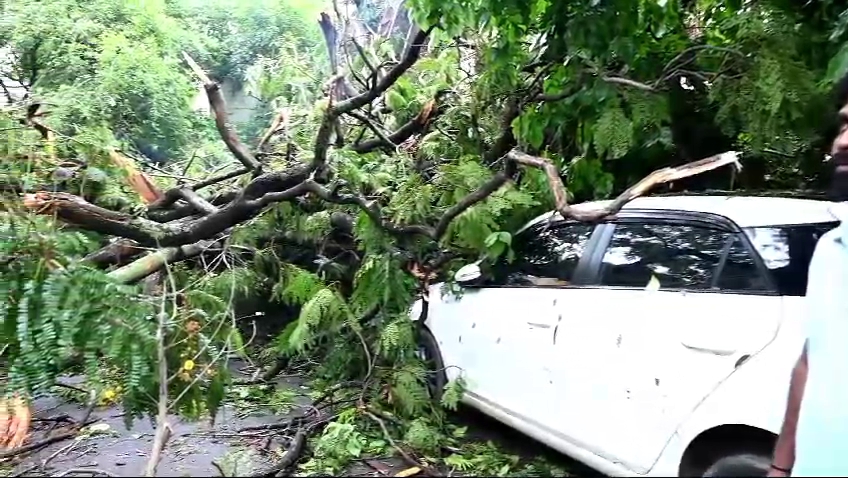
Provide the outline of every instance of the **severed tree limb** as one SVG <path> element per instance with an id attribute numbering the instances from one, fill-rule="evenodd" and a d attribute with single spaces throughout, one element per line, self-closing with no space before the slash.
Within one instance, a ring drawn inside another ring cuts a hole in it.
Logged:
<path id="1" fill-rule="evenodd" d="M 313 150 L 312 170 L 316 170 L 322 168 L 326 163 L 331 139 L 337 119 L 336 115 L 332 113 L 332 109 L 329 105 L 316 134 Z"/>
<path id="2" fill-rule="evenodd" d="M 158 199 L 148 205 L 147 212 L 163 210 L 169 208 L 180 199 L 185 199 L 185 191 L 195 192 L 203 188 L 249 173 L 250 169 L 242 168 L 220 175 L 211 177 L 188 186 L 184 187 L 176 187 L 167 191 Z M 207 201 L 211 205 L 216 206 L 221 205 L 221 202 L 214 199 Z M 157 222 L 169 222 L 166 220 L 157 220 Z M 234 198 L 229 198 L 226 203 Z M 193 209 L 189 213 L 184 215 L 190 215 Z"/>
<path id="3" fill-rule="evenodd" d="M 118 282 L 126 284 L 134 283 L 162 269 L 167 264 L 182 261 L 198 255 L 214 245 L 218 241 L 212 240 L 204 240 L 196 243 L 182 246 L 165 248 L 152 252 L 133 262 L 108 273 L 108 276 Z"/>
<path id="4" fill-rule="evenodd" d="M 657 92 L 656 88 L 650 85 L 634 80 L 626 78 L 621 77 L 609 76 L 603 76 L 602 80 L 607 83 L 616 84 L 630 87 L 642 90 L 648 92 Z"/>
<path id="5" fill-rule="evenodd" d="M 144 477 L 154 477 L 163 451 L 172 432 L 170 423 L 168 421 L 168 370 L 165 338 L 168 315 L 164 311 L 160 311 L 158 315 L 157 340 L 157 346 L 159 381 L 158 411 L 156 423 L 156 431 L 151 451 L 150 457 L 145 467 Z"/>
<path id="6" fill-rule="evenodd" d="M 434 26 L 424 31 L 414 25 L 410 31 L 409 40 L 405 47 L 403 58 L 377 82 L 374 87 L 367 91 L 348 98 L 343 86 L 347 84 L 344 77 L 338 74 L 337 47 L 337 41 L 335 29 L 326 14 L 322 13 L 320 22 L 332 63 L 332 77 L 328 82 L 328 105 L 317 133 L 313 149 L 312 171 L 321 170 L 326 163 L 331 139 L 339 117 L 349 113 L 374 101 L 388 89 L 417 62 Z"/>
<path id="7" fill-rule="evenodd" d="M 42 109 L 42 105 L 39 101 L 28 106 L 27 110 L 26 117 L 20 122 L 37 130 L 41 136 L 45 144 L 45 150 L 49 158 L 54 161 L 56 160 L 55 145 L 56 132 L 43 123 L 41 119 L 45 113 Z"/>
<path id="8" fill-rule="evenodd" d="M 64 221 L 93 231 L 134 240 L 142 246 L 155 247 L 173 247 L 209 239 L 231 227 L 252 218 L 265 207 L 273 203 L 294 199 L 309 191 L 302 185 L 312 172 L 311 165 L 303 165 L 286 171 L 264 174 L 255 178 L 230 202 L 213 213 L 200 218 L 186 221 L 165 222 L 165 219 L 174 219 L 171 211 L 167 211 L 155 220 L 142 218 L 96 206 L 77 196 L 65 193 L 53 193 L 44 191 L 24 195 L 24 206 L 40 214 L 54 214 Z M 191 206 L 180 211 L 186 215 L 193 214 L 195 207 Z M 216 205 L 216 201 L 211 199 L 210 204 Z M 220 202 L 229 201 L 225 196 Z"/>
<path id="9" fill-rule="evenodd" d="M 216 213 L 219 209 L 217 207 L 208 202 L 191 189 L 181 189 L 179 190 L 181 197 L 203 214 L 207 215 Z"/>
<path id="10" fill-rule="evenodd" d="M 594 222 L 614 215 L 624 207 L 627 203 L 644 194 L 657 185 L 696 175 L 731 164 L 741 167 L 739 161 L 739 153 L 734 151 L 723 153 L 676 167 L 667 167 L 653 172 L 622 193 L 606 206 L 600 209 L 586 209 L 574 207 L 568 204 L 565 195 L 565 189 L 556 167 L 547 159 L 530 155 L 513 149 L 507 155 L 507 159 L 522 165 L 530 166 L 543 170 L 547 177 L 550 188 L 554 196 L 556 209 L 563 218 L 571 218 L 579 221 Z"/>
<path id="11" fill-rule="evenodd" d="M 256 149 L 261 151 L 264 146 L 277 131 L 281 129 L 285 131 L 287 129 L 289 116 L 288 108 L 281 108 L 279 112 L 275 117 L 271 124 L 262 137 L 257 145 Z"/>
<path id="12" fill-rule="evenodd" d="M 233 155 L 246 167 L 252 170 L 256 170 L 259 166 L 259 163 L 247 147 L 242 143 L 233 129 L 228 123 L 228 115 L 225 101 L 219 85 L 211 79 L 195 61 L 184 51 L 183 56 L 189 66 L 202 82 L 208 98 L 210 106 L 213 112 L 216 126 L 224 142 Z"/>
<path id="13" fill-rule="evenodd" d="M 149 246 L 156 245 L 156 237 L 160 235 L 172 234 L 178 230 L 172 226 L 158 223 L 119 212 L 113 211 L 94 205 L 75 195 L 60 192 L 52 193 L 42 191 L 32 194 L 25 194 L 23 202 L 25 207 L 41 214 L 54 214 L 64 221 L 93 231 L 134 240 L 140 244 Z"/>
<path id="14" fill-rule="evenodd" d="M 564 217 L 584 221 L 597 221 L 615 214 L 628 202 L 645 193 L 656 185 L 695 175 L 730 164 L 739 165 L 738 152 L 729 152 L 676 167 L 665 168 L 655 171 L 626 191 L 604 208 L 591 210 L 571 206 L 567 203 L 564 186 L 554 165 L 547 159 L 529 155 L 513 149 L 505 157 L 507 166 L 475 191 L 469 194 L 445 212 L 435 226 L 423 225 L 396 225 L 384 219 L 378 203 L 353 194 L 339 194 L 336 190 L 322 186 L 309 177 L 302 177 L 309 167 L 299 173 L 291 173 L 289 188 L 258 194 L 266 190 L 254 179 L 235 201 L 197 220 L 181 223 L 163 224 L 98 207 L 75 196 L 63 193 L 39 193 L 24 201 L 30 208 L 55 214 L 61 219 L 95 231 L 132 239 L 143 245 L 153 245 L 159 247 L 174 247 L 209 239 L 229 228 L 253 217 L 264 208 L 273 203 L 292 200 L 310 193 L 328 202 L 358 206 L 377 225 L 395 236 L 421 235 L 437 241 L 445 234 L 452 220 L 474 205 L 482 201 L 508 182 L 514 173 L 516 164 L 542 169 L 545 173 L 556 201 L 556 210 Z M 280 177 L 266 178 L 275 186 L 281 186 Z M 292 180 L 304 178 L 299 182 Z"/>
<path id="15" fill-rule="evenodd" d="M 117 166 L 125 171 L 128 177 L 128 181 L 131 188 L 138 193 L 144 203 L 150 204 L 162 198 L 164 194 L 158 186 L 142 171 L 137 166 L 133 160 L 123 155 L 115 149 L 109 148 L 108 154 L 112 162 Z"/>
<path id="16" fill-rule="evenodd" d="M 193 206 L 187 203 L 182 203 L 174 205 L 172 201 L 168 206 L 156 207 L 153 205 L 148 206 L 146 212 L 147 218 L 158 223 L 167 223 L 180 220 L 196 214 L 197 212 Z M 223 191 L 205 199 L 211 204 L 218 207 L 224 206 L 238 198 L 242 191 L 231 189 L 232 190 Z"/>
<path id="17" fill-rule="evenodd" d="M 505 110 L 502 117 L 500 129 L 501 133 L 490 148 L 483 154 L 483 163 L 488 166 L 491 166 L 511 150 L 515 146 L 516 140 L 513 130 L 512 124 L 521 113 L 521 108 L 516 99 L 510 98 L 505 106 Z"/>
<path id="18" fill-rule="evenodd" d="M 188 186 L 193 192 L 221 182 L 249 173 L 251 171 L 246 168 L 242 168 L 230 172 L 208 178 Z"/>

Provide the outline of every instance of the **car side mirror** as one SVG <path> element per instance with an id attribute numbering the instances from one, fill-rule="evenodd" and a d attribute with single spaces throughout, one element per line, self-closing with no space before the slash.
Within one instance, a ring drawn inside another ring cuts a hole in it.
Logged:
<path id="1" fill-rule="evenodd" d="M 454 278 L 457 283 L 463 286 L 474 285 L 483 275 L 480 267 L 478 263 L 471 263 L 462 267 L 455 273 Z"/>

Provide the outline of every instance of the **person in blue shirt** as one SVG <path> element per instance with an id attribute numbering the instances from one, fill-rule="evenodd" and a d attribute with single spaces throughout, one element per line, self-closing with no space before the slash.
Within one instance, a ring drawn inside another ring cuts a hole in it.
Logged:
<path id="1" fill-rule="evenodd" d="M 848 154 L 848 74 L 836 88 L 839 127 L 831 147 L 831 162 L 833 169 L 831 197 L 835 202 L 832 212 L 842 223 L 821 237 L 818 242 L 810 264 L 806 296 L 807 312 L 806 323 L 807 335 L 803 350 L 791 374 L 788 401 L 783 425 L 775 446 L 774 454 L 768 476 L 776 477 L 795 476 L 848 476 L 848 355 L 848 252 Z"/>

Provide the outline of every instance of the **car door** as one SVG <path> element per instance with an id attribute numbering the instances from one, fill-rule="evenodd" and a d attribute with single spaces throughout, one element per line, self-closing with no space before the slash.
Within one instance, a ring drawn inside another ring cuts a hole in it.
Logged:
<path id="1" fill-rule="evenodd" d="M 690 218 L 626 218 L 609 225 L 604 235 L 610 237 L 598 262 L 594 304 L 571 340 L 558 341 L 559 364 L 578 363 L 583 366 L 563 369 L 561 394 L 582 411 L 571 422 L 560 425 L 583 447 L 612 461 L 619 462 L 640 474 L 649 470 L 676 429 L 701 402 L 749 356 L 759 351 L 773 338 L 779 324 L 780 303 L 771 292 L 770 282 L 761 273 L 748 241 L 732 225 L 719 221 L 694 221 Z"/>
<path id="2" fill-rule="evenodd" d="M 582 256 L 592 237 L 594 225 L 561 222 L 535 226 L 517 235 L 513 241 L 514 260 L 508 261 L 505 256 L 487 272 L 485 282 L 478 286 L 464 286 L 457 297 L 443 297 L 437 323 L 451 323 L 452 335 L 435 333 L 443 343 L 440 347 L 450 349 L 463 373 L 469 395 L 490 405 L 505 409 L 526 419 L 538 418 L 540 405 L 546 397 L 539 391 L 547 382 L 549 374 L 545 368 L 555 326 L 555 308 L 558 301 L 565 300 L 576 279 Z"/>

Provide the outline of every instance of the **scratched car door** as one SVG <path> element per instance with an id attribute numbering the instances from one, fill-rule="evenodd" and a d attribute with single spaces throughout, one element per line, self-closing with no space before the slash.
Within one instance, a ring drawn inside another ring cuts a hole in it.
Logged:
<path id="1" fill-rule="evenodd" d="M 595 228 L 591 225 L 574 223 L 535 226 L 516 237 L 512 246 L 516 257 L 511 263 L 503 262 L 495 267 L 491 282 L 480 296 L 481 301 L 485 296 L 485 310 L 492 312 L 490 317 L 478 317 L 472 322 L 469 336 L 468 353 L 469 378 L 476 382 L 483 397 L 496 405 L 533 422 L 544 420 L 544 405 L 547 399 L 544 395 L 550 374 L 547 368 L 557 322 L 557 303 L 565 300 L 576 289 L 573 280 L 581 258 Z"/>
<path id="2" fill-rule="evenodd" d="M 752 278 L 744 285 L 748 290 L 738 292 L 718 281 L 720 267 L 757 272 L 739 234 L 731 229 L 694 221 L 645 219 L 617 223 L 600 265 L 592 313 L 584 316 L 581 323 L 570 323 L 575 334 L 558 341 L 562 384 L 555 395 L 565 397 L 565 409 L 581 412 L 563 417 L 558 426 L 584 448 L 611 461 L 619 462 L 640 474 L 649 470 L 678 425 L 732 371 L 741 356 L 755 353 L 768 342 L 776 331 L 780 302 L 767 295 L 767 283 Z"/>

